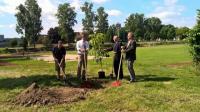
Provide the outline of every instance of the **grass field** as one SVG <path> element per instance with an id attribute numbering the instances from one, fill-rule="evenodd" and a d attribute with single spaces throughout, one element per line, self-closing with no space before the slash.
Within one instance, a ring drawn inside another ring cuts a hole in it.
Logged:
<path id="1" fill-rule="evenodd" d="M 200 106 L 200 76 L 194 73 L 194 69 L 192 66 L 192 60 L 189 54 L 187 45 L 171 45 L 167 46 L 147 47 L 137 48 L 137 60 L 135 63 L 136 77 L 137 83 L 129 84 L 128 80 L 129 78 L 126 67 L 125 62 L 124 63 L 124 71 L 125 77 L 122 82 L 122 86 L 116 88 L 109 86 L 112 81 L 107 79 L 109 81 L 104 88 L 93 91 L 87 95 L 86 99 L 81 101 L 69 104 L 54 105 L 48 106 L 36 106 L 26 107 L 14 105 L 10 104 L 9 100 L 11 100 L 22 91 L 27 87 L 34 81 L 37 81 L 38 84 L 43 87 L 59 87 L 61 83 L 55 80 L 55 76 L 54 65 L 43 61 L 39 61 L 31 60 L 23 58 L 17 58 L 1 59 L 1 61 L 8 62 L 12 63 L 12 66 L 0 66 L 0 111 L 4 112 L 8 111 L 23 112 L 35 111 L 46 112 L 60 112 L 64 111 L 75 112 L 199 112 Z M 89 77 L 97 77 L 98 65 L 91 60 L 88 66 Z M 67 62 L 66 70 L 68 74 L 73 74 L 74 78 L 75 77 L 77 62 Z M 112 69 L 111 66 L 112 58 L 108 58 L 104 60 L 104 66 L 106 74 L 109 74 Z M 25 76 L 28 78 L 25 79 L 21 76 Z"/>

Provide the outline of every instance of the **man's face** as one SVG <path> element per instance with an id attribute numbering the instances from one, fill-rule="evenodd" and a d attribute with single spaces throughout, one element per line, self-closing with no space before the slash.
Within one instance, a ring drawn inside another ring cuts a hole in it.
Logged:
<path id="1" fill-rule="evenodd" d="M 62 42 L 58 42 L 58 48 L 61 48 L 62 46 Z"/>
<path id="2" fill-rule="evenodd" d="M 128 40 L 131 40 L 132 38 L 132 34 L 130 32 L 127 37 Z"/>
<path id="3" fill-rule="evenodd" d="M 86 41 L 86 39 L 83 35 L 82 37 L 83 41 Z"/>
<path id="4" fill-rule="evenodd" d="M 114 36 L 113 39 L 114 42 L 117 42 L 119 40 L 117 36 Z"/>

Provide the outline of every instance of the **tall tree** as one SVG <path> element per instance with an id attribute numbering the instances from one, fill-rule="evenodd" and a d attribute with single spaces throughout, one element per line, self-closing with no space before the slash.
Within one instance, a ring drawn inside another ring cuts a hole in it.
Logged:
<path id="1" fill-rule="evenodd" d="M 107 31 L 109 26 L 108 19 L 108 14 L 105 12 L 103 7 L 99 7 L 97 10 L 96 21 L 96 31 L 97 33 L 101 33 L 106 34 Z"/>
<path id="2" fill-rule="evenodd" d="M 33 43 L 35 49 L 35 45 L 39 36 L 41 31 L 44 28 L 40 25 L 42 24 L 41 17 L 41 13 L 42 9 L 39 6 L 36 0 L 26 0 L 25 5 L 28 11 L 28 15 L 30 16 L 26 16 L 30 18 L 28 20 L 29 26 L 28 26 L 29 28 L 28 29 L 31 35 L 30 34 L 31 38 L 31 42 Z"/>
<path id="3" fill-rule="evenodd" d="M 58 42 L 61 38 L 60 34 L 59 33 L 59 28 L 57 27 L 53 28 L 50 28 L 47 34 L 48 34 L 48 37 L 51 41 L 51 43 L 55 43 L 54 44 Z"/>
<path id="4" fill-rule="evenodd" d="M 106 34 L 106 41 L 109 42 L 113 42 L 113 36 L 116 35 L 117 35 L 117 29 L 115 24 L 114 24 L 110 26 L 109 27 Z"/>
<path id="5" fill-rule="evenodd" d="M 24 34 L 25 38 L 27 38 L 29 44 L 31 44 L 31 42 L 34 46 L 35 49 L 35 45 L 38 38 L 42 29 L 43 29 L 41 25 L 42 21 L 41 20 L 41 11 L 42 11 L 38 4 L 36 0 L 26 0 L 25 3 L 25 5 L 20 4 L 17 8 L 18 12 L 16 14 L 17 22 L 16 29 L 17 33 L 22 34 Z"/>
<path id="6" fill-rule="evenodd" d="M 176 38 L 181 39 L 182 40 L 186 38 L 188 33 L 190 30 L 188 27 L 179 27 L 181 28 L 176 28 Z"/>
<path id="7" fill-rule="evenodd" d="M 133 32 L 135 37 L 137 38 L 135 39 L 142 39 L 144 35 L 144 23 L 145 17 L 144 19 L 144 14 L 140 14 L 136 13 L 137 14 L 132 14 L 126 19 L 125 26 L 126 30 Z"/>
<path id="8" fill-rule="evenodd" d="M 175 27 L 172 25 L 163 25 L 160 31 L 160 35 L 161 39 L 168 40 L 173 40 L 175 38 L 176 34 Z"/>
<path id="9" fill-rule="evenodd" d="M 82 18 L 83 31 L 87 32 L 89 34 L 93 34 L 94 32 L 94 27 L 95 15 L 93 11 L 92 12 L 93 4 L 91 3 L 85 2 L 83 6 L 81 8 L 82 12 L 86 13 L 85 14 L 85 18 L 83 20 Z"/>
<path id="10" fill-rule="evenodd" d="M 154 40 L 159 38 L 160 37 L 159 33 L 161 28 L 161 20 L 160 19 L 155 17 L 150 17 L 152 18 L 148 18 L 144 21 L 145 35 L 145 39 L 148 40 Z"/>
<path id="11" fill-rule="evenodd" d="M 22 39 L 24 40 L 28 41 L 29 39 L 29 36 L 27 32 L 28 26 L 27 16 L 28 16 L 27 10 L 24 5 L 21 4 L 16 8 L 18 12 L 15 14 L 16 18 L 17 18 L 16 31 L 19 35 L 20 34 Z M 28 46 L 28 44 L 28 42 L 24 44 L 27 44 L 27 45 L 24 46 Z M 24 49 L 25 51 L 27 50 L 25 49 Z M 25 39 L 22 38 L 27 38 Z"/>
<path id="12" fill-rule="evenodd" d="M 58 8 L 57 14 L 56 15 L 58 19 L 59 29 L 60 29 L 59 33 L 60 33 L 62 39 L 68 42 L 73 42 L 74 38 L 74 30 L 71 28 L 77 23 L 76 19 L 76 15 L 77 15 L 75 11 L 75 8 L 70 6 L 70 4 L 68 3 L 63 3 L 65 4 L 60 4 Z"/>

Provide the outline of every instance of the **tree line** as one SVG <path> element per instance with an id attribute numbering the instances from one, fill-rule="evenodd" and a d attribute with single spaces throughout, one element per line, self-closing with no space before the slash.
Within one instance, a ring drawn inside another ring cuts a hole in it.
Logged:
<path id="1" fill-rule="evenodd" d="M 190 29 L 186 27 L 176 28 L 173 24 L 166 25 L 162 24 L 162 22 L 159 18 L 155 17 L 145 18 L 144 14 L 134 13 L 129 16 L 125 21 L 125 25 L 123 26 L 119 23 L 109 25 L 108 20 L 108 15 L 103 7 L 99 7 L 95 12 L 93 9 L 93 3 L 86 2 L 81 6 L 81 10 L 85 16 L 82 20 L 83 29 L 81 29 L 89 34 L 100 33 L 105 34 L 105 40 L 108 42 L 112 42 L 112 38 L 114 35 L 118 35 L 122 41 L 126 41 L 126 37 L 128 32 L 130 31 L 134 33 L 135 38 L 139 41 L 172 40 L 176 38 L 180 39 L 184 39 L 187 37 L 187 33 Z M 36 0 L 26 0 L 24 5 L 20 4 L 17 8 L 16 19 L 17 17 L 16 32 L 20 34 L 23 41 L 23 48 L 33 44 L 34 47 L 40 36 L 40 33 L 43 29 L 42 25 L 41 14 L 42 10 L 39 6 Z M 58 26 L 54 28 L 50 28 L 48 31 L 48 35 L 46 41 L 50 43 L 55 43 L 61 39 L 68 43 L 71 43 L 75 41 L 75 33 L 73 27 L 77 22 L 76 18 L 77 14 L 74 7 L 72 7 L 69 3 L 59 4 L 57 12 L 55 16 L 56 16 L 58 20 Z"/>

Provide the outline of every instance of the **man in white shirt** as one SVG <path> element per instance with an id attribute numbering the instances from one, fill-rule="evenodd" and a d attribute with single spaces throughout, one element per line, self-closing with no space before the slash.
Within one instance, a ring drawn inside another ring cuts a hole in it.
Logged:
<path id="1" fill-rule="evenodd" d="M 86 80 L 86 76 L 87 62 L 87 56 L 89 48 L 89 42 L 87 40 L 87 35 L 88 34 L 84 33 L 79 34 L 81 35 L 81 40 L 77 41 L 76 46 L 77 51 L 78 55 L 78 63 L 77 76 L 79 79 Z M 83 70 L 82 68 L 83 66 Z"/>

